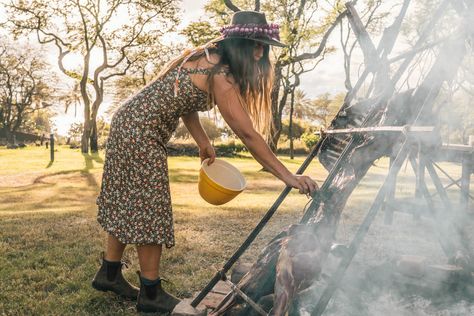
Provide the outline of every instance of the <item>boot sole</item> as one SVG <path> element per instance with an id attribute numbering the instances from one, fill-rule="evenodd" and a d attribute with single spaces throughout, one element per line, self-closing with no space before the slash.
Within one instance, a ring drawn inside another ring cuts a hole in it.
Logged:
<path id="1" fill-rule="evenodd" d="M 137 299 L 137 297 L 130 297 L 117 293 L 109 288 L 107 287 L 102 286 L 96 283 L 97 282 L 92 282 L 92 287 L 97 290 L 99 291 L 106 292 L 111 292 L 117 295 L 123 299 L 134 301 L 138 300 Z"/>

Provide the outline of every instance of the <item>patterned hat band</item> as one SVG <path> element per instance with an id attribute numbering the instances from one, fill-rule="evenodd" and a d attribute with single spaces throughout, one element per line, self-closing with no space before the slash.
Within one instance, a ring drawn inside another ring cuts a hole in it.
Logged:
<path id="1" fill-rule="evenodd" d="M 234 37 L 242 37 L 251 39 L 256 38 L 270 38 L 278 41 L 280 40 L 279 33 L 279 24 L 235 24 L 237 25 L 232 25 L 221 28 L 221 33 L 225 38 Z"/>

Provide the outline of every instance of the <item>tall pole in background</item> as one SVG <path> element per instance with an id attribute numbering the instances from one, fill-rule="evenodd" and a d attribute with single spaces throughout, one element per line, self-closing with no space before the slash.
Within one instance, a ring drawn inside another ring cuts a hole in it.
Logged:
<path id="1" fill-rule="evenodd" d="M 50 135 L 50 161 L 53 162 L 54 160 L 54 135 L 52 132 Z"/>

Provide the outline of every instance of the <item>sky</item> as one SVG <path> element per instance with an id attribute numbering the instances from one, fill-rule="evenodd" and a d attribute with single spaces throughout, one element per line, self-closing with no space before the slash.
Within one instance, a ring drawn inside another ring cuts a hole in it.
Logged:
<path id="1" fill-rule="evenodd" d="M 303 75 L 302 80 L 301 89 L 305 91 L 307 97 L 312 98 L 327 92 L 333 94 L 344 91 L 344 70 L 342 60 L 340 54 L 332 54 L 326 58 L 324 62 L 319 65 L 315 71 Z M 181 4 L 182 14 L 182 20 L 177 29 L 185 28 L 189 23 L 200 19 L 205 20 L 205 16 L 204 5 L 208 2 L 205 0 L 182 0 Z M 56 132 L 63 135 L 67 134 L 70 125 L 75 122 L 82 122 L 82 109 L 77 110 L 78 115 L 74 117 L 73 113 L 66 113 L 60 112 L 54 119 L 54 123 L 56 127 Z M 164 40 L 174 42 L 185 42 L 185 36 L 174 33 Z M 111 99 L 104 101 L 98 116 L 104 116 Z M 50 57 L 50 62 L 55 66 L 57 56 L 55 50 Z"/>
<path id="2" fill-rule="evenodd" d="M 317 66 L 314 71 L 304 74 L 301 79 L 301 84 L 300 88 L 305 91 L 307 98 L 315 98 L 324 93 L 334 94 L 344 91 L 344 74 L 343 59 L 341 54 L 337 52 L 336 53 L 326 56 L 325 60 Z M 189 23 L 200 19 L 205 20 L 206 16 L 204 10 L 204 6 L 207 0 L 182 0 L 181 4 L 182 14 L 182 23 L 178 26 L 178 30 L 186 27 Z M 73 110 L 65 114 L 62 108 L 58 108 L 58 113 L 54 118 L 55 132 L 61 135 L 66 135 L 71 124 L 75 122 L 83 122 L 82 115 L 83 109 L 78 107 L 76 117 Z M 57 52 L 52 46 L 47 53 L 50 63 L 57 68 Z M 100 108 L 99 115 L 107 119 L 104 114 L 112 101 L 110 97 L 105 99 L 103 104 Z M 177 34 L 170 34 L 166 40 L 172 42 L 185 42 L 185 37 Z M 329 45 L 338 45 L 339 37 L 339 32 L 335 31 L 329 41 Z M 74 58 L 70 57 L 69 61 L 66 60 L 65 64 L 74 65 Z M 64 78 L 64 75 L 59 73 L 59 69 L 55 69 L 58 73 L 59 78 Z M 0 18 L 2 17 L 2 13 L 0 9 Z"/>

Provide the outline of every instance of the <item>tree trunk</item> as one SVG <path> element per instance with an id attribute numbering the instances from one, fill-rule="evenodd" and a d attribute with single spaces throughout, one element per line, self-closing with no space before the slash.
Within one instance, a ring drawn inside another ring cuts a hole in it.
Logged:
<path id="1" fill-rule="evenodd" d="M 84 67 L 81 80 L 79 84 L 80 88 L 81 96 L 83 100 L 84 104 L 84 120 L 83 133 L 81 139 L 81 149 L 82 153 L 89 153 L 89 140 L 91 132 L 91 115 L 90 100 L 89 96 L 87 92 L 87 80 L 89 72 L 90 52 L 89 46 L 87 39 L 86 40 L 87 52 L 84 57 Z"/>
<path id="2" fill-rule="evenodd" d="M 272 152 L 276 153 L 278 148 L 278 146 L 277 146 L 281 133 L 281 120 L 278 120 L 273 123 L 274 124 L 273 127 L 274 130 L 271 135 L 270 140 L 269 146 L 272 151 Z"/>
<path id="3" fill-rule="evenodd" d="M 271 99 L 272 105 L 271 103 L 272 119 L 272 128 L 271 133 L 268 137 L 267 141 L 270 148 L 276 154 L 278 141 L 281 133 L 281 117 L 279 114 L 279 92 L 281 84 L 282 72 L 282 68 L 276 64 L 275 69 L 274 83 L 271 94 Z"/>
<path id="4" fill-rule="evenodd" d="M 282 115 L 284 106 L 287 102 L 288 90 L 285 89 L 281 98 L 278 104 L 277 112 L 273 114 L 274 118 L 274 132 L 272 135 L 272 144 L 275 148 L 274 152 L 276 153 L 279 139 L 281 135 L 282 127 Z"/>
<path id="5" fill-rule="evenodd" d="M 92 118 L 90 122 L 91 126 L 90 139 L 90 148 L 92 153 L 94 153 L 98 152 L 98 143 L 97 126 L 96 117 Z"/>
<path id="6" fill-rule="evenodd" d="M 83 133 L 81 139 L 81 149 L 82 153 L 88 153 L 89 151 L 89 142 L 91 131 L 90 120 L 88 119 L 86 119 L 84 123 Z"/>
<path id="7" fill-rule="evenodd" d="M 5 135 L 5 136 L 7 143 L 12 143 L 12 134 L 8 127 L 4 127 Z"/>
<path id="8" fill-rule="evenodd" d="M 290 152 L 290 159 L 294 159 L 294 155 L 293 136 L 293 118 L 294 104 L 294 100 L 295 88 L 293 88 L 291 92 L 290 110 L 289 121 L 289 132 Z"/>

